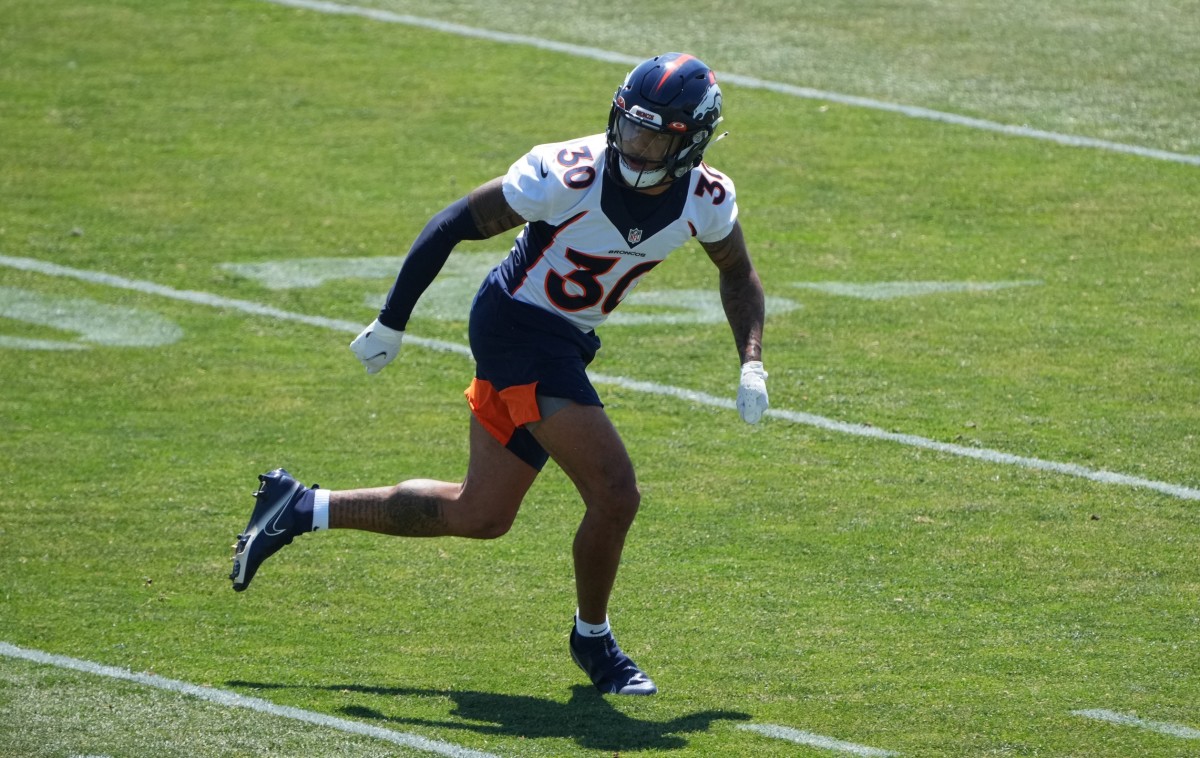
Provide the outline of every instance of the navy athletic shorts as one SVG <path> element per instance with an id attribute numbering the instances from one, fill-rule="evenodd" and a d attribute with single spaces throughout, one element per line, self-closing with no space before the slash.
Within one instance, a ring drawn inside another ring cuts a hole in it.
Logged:
<path id="1" fill-rule="evenodd" d="M 535 469 L 541 470 L 549 455 L 524 426 L 541 419 L 537 395 L 566 399 L 584 405 L 603 406 L 585 371 L 602 344 L 594 331 L 585 333 L 553 313 L 513 299 L 493 271 L 476 294 L 470 313 L 469 330 L 470 346 L 476 362 L 475 378 L 465 393 L 472 411 L 481 424 L 504 446 Z"/>

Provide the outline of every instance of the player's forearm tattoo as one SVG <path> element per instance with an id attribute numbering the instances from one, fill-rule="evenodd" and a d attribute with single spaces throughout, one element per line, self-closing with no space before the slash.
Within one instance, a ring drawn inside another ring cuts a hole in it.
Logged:
<path id="1" fill-rule="evenodd" d="M 510 207 L 502 191 L 503 178 L 496 178 L 474 190 L 468 196 L 468 205 L 477 228 L 481 234 L 491 237 L 525 224 L 525 220 Z"/>

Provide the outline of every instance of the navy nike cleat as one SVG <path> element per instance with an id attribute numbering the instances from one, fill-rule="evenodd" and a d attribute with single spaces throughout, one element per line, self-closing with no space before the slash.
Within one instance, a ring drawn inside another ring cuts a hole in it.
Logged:
<path id="1" fill-rule="evenodd" d="M 296 481 L 285 469 L 280 468 L 259 476 L 260 486 L 254 494 L 256 501 L 250 520 L 244 532 L 238 535 L 233 561 L 233 570 L 230 576 L 235 591 L 245 591 L 261 563 L 284 546 L 291 543 L 294 536 L 302 533 L 296 522 L 295 505 L 308 489 Z"/>
<path id="2" fill-rule="evenodd" d="M 580 636 L 573 627 L 570 636 L 570 651 L 572 659 L 589 677 L 598 690 L 605 694 L 636 695 L 652 695 L 658 691 L 654 683 L 619 647 L 611 632 L 591 639 Z"/>

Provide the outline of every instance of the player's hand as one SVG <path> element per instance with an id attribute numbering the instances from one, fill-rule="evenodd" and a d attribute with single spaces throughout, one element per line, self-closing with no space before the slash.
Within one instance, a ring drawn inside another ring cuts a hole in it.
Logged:
<path id="1" fill-rule="evenodd" d="M 404 336 L 404 331 L 393 329 L 382 324 L 376 319 L 361 332 L 350 344 L 350 349 L 365 367 L 368 374 L 376 374 L 397 356 Z"/>
<path id="2" fill-rule="evenodd" d="M 742 419 L 748 423 L 756 425 L 769 405 L 766 384 L 767 374 L 764 369 L 761 361 L 751 361 L 742 365 L 741 376 L 737 399 L 737 406 Z"/>

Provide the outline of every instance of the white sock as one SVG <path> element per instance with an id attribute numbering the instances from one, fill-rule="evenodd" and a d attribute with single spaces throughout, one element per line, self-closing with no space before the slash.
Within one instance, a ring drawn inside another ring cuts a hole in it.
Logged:
<path id="1" fill-rule="evenodd" d="M 313 531 L 329 530 L 329 509 L 330 491 L 323 489 L 314 489 L 313 516 Z"/>
<path id="2" fill-rule="evenodd" d="M 577 609 L 575 617 L 575 625 L 577 634 L 583 637 L 588 638 L 606 635 L 611 631 L 609 620 L 607 616 L 602 624 L 591 624 L 580 619 Z"/>

